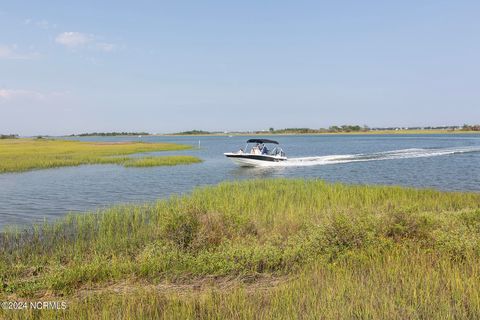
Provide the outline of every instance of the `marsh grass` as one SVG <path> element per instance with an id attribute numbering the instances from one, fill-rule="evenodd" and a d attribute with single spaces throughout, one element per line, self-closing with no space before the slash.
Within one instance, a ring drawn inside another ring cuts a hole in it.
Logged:
<path id="1" fill-rule="evenodd" d="M 193 156 L 147 156 L 149 157 L 134 158 L 127 160 L 122 164 L 126 167 L 143 167 L 164 166 L 170 166 L 183 164 L 187 164 L 198 163 L 202 161 L 198 158 Z"/>
<path id="2" fill-rule="evenodd" d="M 36 226 L 27 232 L 12 230 L 4 232 L 0 238 L 0 277 L 3 283 L 0 294 L 3 299 L 67 299 L 70 308 L 61 315 L 65 319 L 92 318 L 119 318 L 264 319 L 314 319 L 389 318 L 404 319 L 459 318 L 474 319 L 480 317 L 480 193 L 452 193 L 396 187 L 331 184 L 316 180 L 275 179 L 224 183 L 194 190 L 189 196 L 174 197 L 151 204 L 118 206 L 100 212 L 69 216 L 54 223 Z M 54 317 L 55 313 L 29 311 L 31 317 Z M 282 280 L 274 285 L 260 285 L 265 278 Z M 108 286 L 124 283 L 124 290 L 110 291 Z M 28 316 L 17 312 L 7 314 L 13 317 Z M 193 290 L 179 289 L 189 285 Z M 209 278 L 209 285 L 202 285 Z"/>
<path id="3" fill-rule="evenodd" d="M 25 171 L 29 170 L 50 168 L 66 166 L 75 166 L 87 164 L 115 164 L 127 166 L 152 166 L 186 164 L 199 162 L 199 159 L 191 156 L 172 156 L 166 157 L 158 156 L 154 157 L 134 158 L 128 157 L 128 155 L 147 152 L 183 150 L 191 148 L 190 146 L 167 143 L 154 143 L 132 142 L 111 143 L 101 142 L 87 142 L 47 139 L 9 139 L 5 140 L 0 140 L 0 173 Z"/>

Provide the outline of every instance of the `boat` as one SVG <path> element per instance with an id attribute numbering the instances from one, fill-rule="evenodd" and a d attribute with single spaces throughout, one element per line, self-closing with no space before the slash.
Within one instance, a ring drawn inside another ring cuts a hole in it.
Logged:
<path id="1" fill-rule="evenodd" d="M 270 165 L 274 163 L 286 161 L 287 157 L 277 141 L 266 139 L 249 139 L 246 143 L 245 149 L 241 149 L 236 152 L 232 152 L 224 153 L 224 155 L 235 163 L 245 167 L 266 166 Z M 274 145 L 269 148 L 268 145 Z M 252 147 L 251 144 L 255 144 Z"/>

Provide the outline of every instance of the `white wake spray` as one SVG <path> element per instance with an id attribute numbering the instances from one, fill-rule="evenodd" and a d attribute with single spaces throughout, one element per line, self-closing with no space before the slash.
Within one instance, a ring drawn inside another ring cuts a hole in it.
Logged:
<path id="1" fill-rule="evenodd" d="M 465 153 L 480 152 L 480 146 L 471 146 L 467 147 L 437 148 L 426 149 L 416 148 L 396 150 L 372 153 L 353 154 L 341 155 L 332 155 L 296 158 L 290 158 L 286 161 L 282 162 L 266 162 L 261 166 L 308 166 L 321 165 L 338 164 L 354 162 L 376 161 L 385 160 L 415 158 L 440 156 Z"/>

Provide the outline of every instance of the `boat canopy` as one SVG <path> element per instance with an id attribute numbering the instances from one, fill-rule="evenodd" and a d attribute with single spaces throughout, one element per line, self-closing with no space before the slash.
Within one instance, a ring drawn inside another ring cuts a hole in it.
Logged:
<path id="1" fill-rule="evenodd" d="M 262 144 L 265 143 L 280 144 L 276 141 L 267 139 L 250 139 L 246 141 L 248 142 L 246 143 L 258 143 Z"/>

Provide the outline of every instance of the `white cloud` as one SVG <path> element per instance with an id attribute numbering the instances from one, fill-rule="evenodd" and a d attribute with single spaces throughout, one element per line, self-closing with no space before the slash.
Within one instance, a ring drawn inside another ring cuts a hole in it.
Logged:
<path id="1" fill-rule="evenodd" d="M 88 34 L 77 32 L 63 32 L 58 35 L 55 40 L 58 43 L 67 47 L 72 48 L 81 47 L 86 45 L 93 41 L 93 36 Z"/>
<path id="2" fill-rule="evenodd" d="M 43 100 L 45 96 L 42 94 L 38 92 L 28 90 L 18 89 L 0 89 L 0 101 L 5 100 L 11 100 L 19 98 L 25 98 L 37 100 Z"/>
<path id="3" fill-rule="evenodd" d="M 97 43 L 96 46 L 99 50 L 106 52 L 110 52 L 114 50 L 115 50 L 115 45 L 111 43 L 107 43 L 101 42 L 102 43 Z"/>
<path id="4" fill-rule="evenodd" d="M 13 52 L 13 51 L 9 46 L 1 45 L 0 46 L 0 58 L 10 58 L 12 56 Z"/>
<path id="5" fill-rule="evenodd" d="M 48 21 L 44 19 L 37 22 L 36 21 L 36 26 L 41 28 L 44 29 L 50 29 L 55 28 L 58 26 L 55 24 L 53 24 Z"/>
<path id="6" fill-rule="evenodd" d="M 38 56 L 38 53 L 22 53 L 18 51 L 18 46 L 14 44 L 15 45 L 1 45 L 0 43 L 0 59 L 30 59 L 34 58 Z"/>
<path id="7" fill-rule="evenodd" d="M 30 25 L 35 26 L 39 28 L 47 30 L 49 29 L 53 29 L 57 27 L 57 25 L 52 23 L 45 19 L 40 20 L 36 20 L 29 18 L 28 18 L 23 21 L 25 25 Z"/>
<path id="8" fill-rule="evenodd" d="M 36 91 L 31 90 L 19 89 L 4 89 L 0 88 L 0 102 L 12 101 L 15 100 L 27 100 L 42 101 L 46 100 L 50 98 L 60 97 L 64 96 L 68 94 L 67 92 L 52 92 L 44 93 Z"/>
<path id="9" fill-rule="evenodd" d="M 95 35 L 78 32 L 64 32 L 57 35 L 55 42 L 64 46 L 71 49 L 78 49 L 83 48 L 100 51 L 107 52 L 111 52 L 117 49 L 117 45 L 108 42 L 104 42 L 102 38 Z"/>

